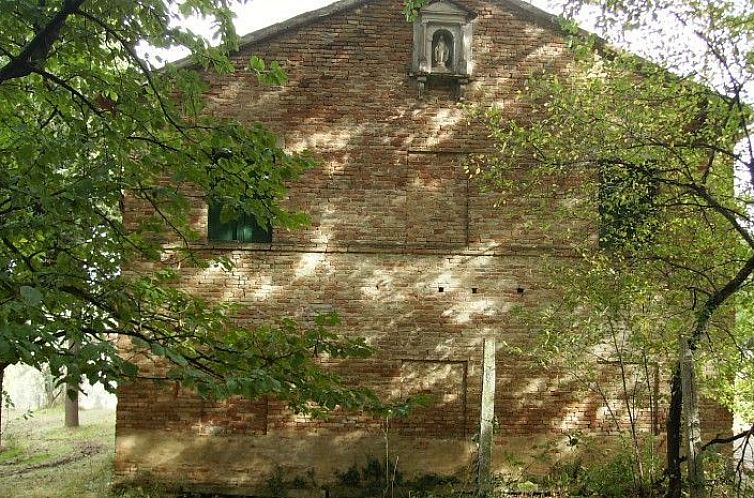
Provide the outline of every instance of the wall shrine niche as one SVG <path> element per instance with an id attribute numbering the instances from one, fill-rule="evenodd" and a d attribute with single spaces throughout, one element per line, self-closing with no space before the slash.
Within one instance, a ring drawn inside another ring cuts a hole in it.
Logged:
<path id="1" fill-rule="evenodd" d="M 428 3 L 421 9 L 413 27 L 413 55 L 411 76 L 415 77 L 421 94 L 423 94 L 428 83 L 435 81 L 441 81 L 455 88 L 457 97 L 463 98 L 464 87 L 468 84 L 473 71 L 472 49 L 473 23 L 476 14 L 450 1 L 440 0 Z"/>

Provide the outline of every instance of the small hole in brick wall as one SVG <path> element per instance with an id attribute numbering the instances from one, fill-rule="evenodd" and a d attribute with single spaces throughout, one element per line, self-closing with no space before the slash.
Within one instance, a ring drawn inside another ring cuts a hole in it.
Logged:
<path id="1" fill-rule="evenodd" d="M 444 291 L 444 287 L 438 287 L 438 291 L 439 293 L 443 293 Z"/>
<path id="2" fill-rule="evenodd" d="M 524 294 L 525 290 L 524 288 L 520 287 L 519 286 L 516 290 L 517 293 L 520 294 Z"/>
<path id="3" fill-rule="evenodd" d="M 471 290 L 472 294 L 477 294 L 478 292 L 478 288 L 472 288 Z"/>
<path id="4" fill-rule="evenodd" d="M 378 290 L 380 289 L 380 286 L 378 285 L 375 286 L 377 291 Z"/>

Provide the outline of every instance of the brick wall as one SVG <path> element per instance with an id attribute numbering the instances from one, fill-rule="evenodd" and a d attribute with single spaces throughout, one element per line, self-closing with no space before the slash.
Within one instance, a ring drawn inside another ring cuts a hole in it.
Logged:
<path id="1" fill-rule="evenodd" d="M 482 338 L 491 333 L 507 344 L 525 346 L 532 340 L 528 326 L 509 312 L 515 306 L 531 307 L 551 295 L 540 268 L 543 254 L 566 257 L 569 238 L 590 236 L 581 229 L 545 228 L 559 198 L 509 199 L 500 207 L 494 207 L 501 195 L 484 193 L 464 175 L 462 163 L 466 155 L 489 150 L 487 135 L 478 123 L 468 123 L 462 107 L 447 87 L 429 88 L 422 100 L 409 73 L 413 31 L 400 12 L 401 1 L 375 0 L 358 7 L 280 34 L 244 48 L 237 58 L 240 68 L 251 54 L 282 61 L 291 81 L 281 88 L 260 87 L 252 75 L 241 70 L 232 75 L 210 76 L 209 112 L 250 123 L 261 121 L 280 134 L 290 150 L 311 149 L 321 165 L 291 185 L 287 206 L 310 213 L 312 226 L 290 231 L 276 230 L 272 244 L 199 244 L 199 251 L 228 254 L 236 264 L 234 271 L 182 269 L 182 284 L 203 297 L 247 304 L 240 318 L 251 323 L 287 316 L 308 320 L 319 310 L 335 309 L 343 319 L 342 333 L 364 336 L 378 349 L 375 358 L 346 365 L 347 373 L 390 397 L 427 392 L 437 403 L 393 424 L 388 437 L 405 473 L 454 472 L 469 468 L 479 413 Z M 278 465 L 295 476 L 312 471 L 323 481 L 332 480 L 336 470 L 385 453 L 381 421 L 347 413 L 328 421 L 312 421 L 289 413 L 274 400 L 205 402 L 179 389 L 142 382 L 120 387 L 116 468 L 122 476 L 148 471 L 162 477 L 216 485 L 251 486 L 264 480 Z M 536 112 L 518 93 L 534 70 L 563 70 L 568 61 L 563 39 L 536 19 L 504 6 L 504 2 L 466 0 L 459 2 L 479 14 L 474 27 L 475 75 L 467 93 L 470 101 L 499 104 L 511 119 L 526 119 Z M 564 381 L 504 356 L 498 358 L 496 412 L 500 425 L 496 438 L 498 453 L 521 447 L 524 455 L 536 442 L 556 440 L 573 431 L 614 433 L 598 394 L 580 392 Z M 193 212 L 198 228 L 206 227 L 206 206 L 198 197 Z M 641 422 L 647 431 L 659 422 L 644 412 Z M 615 378 L 613 371 L 605 367 L 605 379 Z"/>

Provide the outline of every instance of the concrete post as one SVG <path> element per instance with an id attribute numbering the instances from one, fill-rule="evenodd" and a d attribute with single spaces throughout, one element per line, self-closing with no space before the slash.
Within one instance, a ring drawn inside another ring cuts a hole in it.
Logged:
<path id="1" fill-rule="evenodd" d="M 681 337 L 679 341 L 680 349 L 680 367 L 683 411 L 686 427 L 687 456 L 689 488 L 691 498 L 706 498 L 706 494 L 704 470 L 702 459 L 701 423 L 699 413 L 698 398 L 694 367 L 694 361 L 693 352 L 690 347 L 688 339 Z"/>
<path id="2" fill-rule="evenodd" d="M 494 416 L 495 387 L 496 375 L 495 370 L 496 350 L 495 337 L 484 338 L 481 406 L 479 440 L 478 459 L 478 483 L 480 496 L 490 496 L 492 489 L 491 462 L 494 425 Z"/>

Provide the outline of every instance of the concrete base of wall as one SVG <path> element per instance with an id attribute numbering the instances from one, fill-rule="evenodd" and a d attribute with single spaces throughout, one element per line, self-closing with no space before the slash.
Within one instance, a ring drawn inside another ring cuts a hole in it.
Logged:
<path id="1" fill-rule="evenodd" d="M 284 487 L 288 496 L 324 496 L 321 490 L 326 489 L 329 497 L 349 496 L 343 475 L 350 469 L 362 470 L 375 460 L 384 465 L 386 454 L 399 473 L 404 482 L 431 475 L 454 476 L 461 487 L 473 486 L 476 478 L 476 443 L 470 440 L 415 438 L 391 435 L 386 442 L 385 435 L 375 431 L 355 431 L 348 433 L 321 430 L 312 433 L 284 432 L 258 436 L 201 436 L 153 431 L 132 431 L 118 436 L 116 447 L 116 473 L 121 481 L 149 480 L 197 492 L 219 493 L 231 495 L 280 496 L 276 487 Z M 558 442 L 535 437 L 516 437 L 493 447 L 492 472 L 515 479 L 522 473 L 542 473 L 567 452 L 551 454 Z M 549 457 L 543 457 L 544 450 L 537 449 L 550 448 Z"/>
<path id="2" fill-rule="evenodd" d="M 405 480 L 428 474 L 456 475 L 461 480 L 471 473 L 477 445 L 470 441 L 390 437 L 388 442 L 381 433 L 355 431 L 347 434 L 322 431 L 311 434 L 294 433 L 254 436 L 192 436 L 151 431 L 136 431 L 118 436 L 116 448 L 116 472 L 121 480 L 152 479 L 181 487 L 183 483 L 195 491 L 200 489 L 231 494 L 262 493 L 277 481 L 316 483 L 316 487 L 340 485 L 342 480 L 339 476 L 352 468 L 361 469 L 371 460 L 385 461 L 385 455 L 389 453 L 391 465 L 395 465 Z"/>

